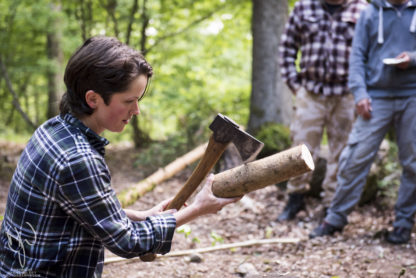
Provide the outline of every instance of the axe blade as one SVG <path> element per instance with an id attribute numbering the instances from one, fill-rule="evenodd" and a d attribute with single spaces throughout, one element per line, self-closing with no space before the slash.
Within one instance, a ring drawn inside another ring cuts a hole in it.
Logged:
<path id="1" fill-rule="evenodd" d="M 252 136 L 248 133 L 242 130 L 238 130 L 240 131 L 239 135 L 235 136 L 232 142 L 236 147 L 244 163 L 246 163 L 255 160 L 255 159 L 260 152 L 264 146 L 264 143 L 258 140 Z"/>
<path id="2" fill-rule="evenodd" d="M 261 142 L 245 131 L 241 129 L 239 125 L 229 118 L 219 113 L 209 127 L 213 132 L 214 139 L 218 142 L 228 143 L 231 142 L 235 145 L 244 163 L 254 160 L 265 144 Z"/>

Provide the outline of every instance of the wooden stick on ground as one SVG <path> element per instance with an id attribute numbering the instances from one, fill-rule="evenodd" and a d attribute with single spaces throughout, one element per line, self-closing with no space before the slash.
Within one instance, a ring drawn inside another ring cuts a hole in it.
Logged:
<path id="1" fill-rule="evenodd" d="M 270 239 L 259 239 L 227 244 L 223 244 L 216 246 L 201 248 L 184 250 L 174 251 L 162 256 L 158 256 L 157 258 L 180 256 L 190 255 L 196 253 L 203 253 L 210 252 L 227 249 L 242 247 L 252 246 L 256 245 L 271 244 L 281 243 L 283 244 L 294 243 L 294 244 L 298 243 L 302 240 L 298 238 L 274 238 Z M 129 261 L 134 260 L 139 260 L 139 256 L 131 259 L 128 259 L 116 256 L 105 259 L 104 264 L 108 264 L 118 262 L 129 260 Z"/>
<path id="2" fill-rule="evenodd" d="M 164 167 L 160 169 L 145 179 L 133 185 L 119 194 L 118 198 L 122 206 L 126 207 L 132 204 L 147 192 L 152 190 L 158 184 L 170 178 L 182 170 L 189 165 L 201 158 L 203 155 L 207 146 L 207 142 L 206 144 L 201 145 Z"/>

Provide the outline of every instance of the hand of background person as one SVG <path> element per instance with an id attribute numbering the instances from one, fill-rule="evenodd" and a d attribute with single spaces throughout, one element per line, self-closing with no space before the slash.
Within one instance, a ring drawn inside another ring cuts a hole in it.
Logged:
<path id="1" fill-rule="evenodd" d="M 367 120 L 371 118 L 371 113 L 372 109 L 371 104 L 371 100 L 368 98 L 367 98 L 360 100 L 356 105 L 356 109 L 357 113 L 365 119 Z"/>
<path id="2" fill-rule="evenodd" d="M 297 89 L 290 89 L 290 90 L 294 96 L 296 96 L 298 91 L 301 89 L 299 88 Z"/>
<path id="3" fill-rule="evenodd" d="M 404 52 L 400 54 L 395 58 L 400 59 L 402 59 L 406 60 L 396 65 L 397 68 L 403 69 L 407 69 L 409 67 L 410 63 L 410 57 L 407 52 Z"/>

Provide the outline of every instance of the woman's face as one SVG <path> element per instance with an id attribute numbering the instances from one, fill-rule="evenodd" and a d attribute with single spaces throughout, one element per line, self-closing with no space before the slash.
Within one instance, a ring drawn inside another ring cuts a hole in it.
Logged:
<path id="1" fill-rule="evenodd" d="M 104 101 L 100 95 L 97 102 L 97 106 L 94 110 L 94 112 L 91 116 L 94 124 L 90 127 L 98 134 L 106 130 L 114 132 L 121 132 L 131 119 L 133 115 L 138 115 L 140 112 L 138 101 L 143 95 L 145 91 L 147 83 L 147 77 L 144 75 L 140 75 L 130 83 L 129 88 L 123 92 L 113 94 L 108 105 L 104 103 Z"/>

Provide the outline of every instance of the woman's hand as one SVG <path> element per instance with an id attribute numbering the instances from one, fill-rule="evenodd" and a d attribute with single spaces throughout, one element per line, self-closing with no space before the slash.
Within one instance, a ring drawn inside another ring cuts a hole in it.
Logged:
<path id="1" fill-rule="evenodd" d="M 145 210 L 146 217 L 163 213 L 173 213 L 177 211 L 174 209 L 170 210 L 166 210 L 167 207 L 172 200 L 174 198 L 170 198 L 163 201 L 154 207 L 146 211 Z"/>
<path id="2" fill-rule="evenodd" d="M 172 200 L 172 198 L 163 201 L 149 210 L 141 211 L 134 210 L 128 209 L 124 209 L 124 210 L 129 218 L 134 221 L 142 221 L 146 219 L 146 217 L 163 213 L 169 213 L 173 214 L 177 211 L 174 209 L 165 211 L 168 205 Z"/>
<path id="3" fill-rule="evenodd" d="M 207 214 L 216 213 L 222 209 L 226 205 L 236 202 L 243 197 L 229 198 L 219 198 L 214 195 L 211 189 L 214 177 L 212 173 L 207 179 L 201 191 L 196 195 L 193 203 L 189 205 L 178 211 L 174 209 L 165 211 L 166 208 L 173 198 L 164 201 L 159 204 L 151 209 L 144 211 L 139 211 L 127 209 L 124 210 L 129 218 L 134 221 L 143 221 L 148 216 L 155 215 L 163 213 L 173 213 L 177 221 L 177 227 L 178 227 L 200 216 Z"/>
<path id="4" fill-rule="evenodd" d="M 176 218 L 178 227 L 198 217 L 203 215 L 212 213 L 216 213 L 222 209 L 226 205 L 236 202 L 243 197 L 229 198 L 219 198 L 214 195 L 211 188 L 213 183 L 214 175 L 211 174 L 207 179 L 201 191 L 196 195 L 193 203 L 179 211 L 174 214 Z"/>
<path id="5" fill-rule="evenodd" d="M 231 203 L 233 203 L 241 199 L 243 197 L 229 198 L 220 198 L 215 196 L 212 191 L 212 184 L 214 179 L 214 175 L 212 174 L 208 176 L 205 184 L 200 192 L 196 196 L 193 205 L 198 208 L 199 211 L 203 214 L 217 213 L 219 211 L 225 206 Z"/>

